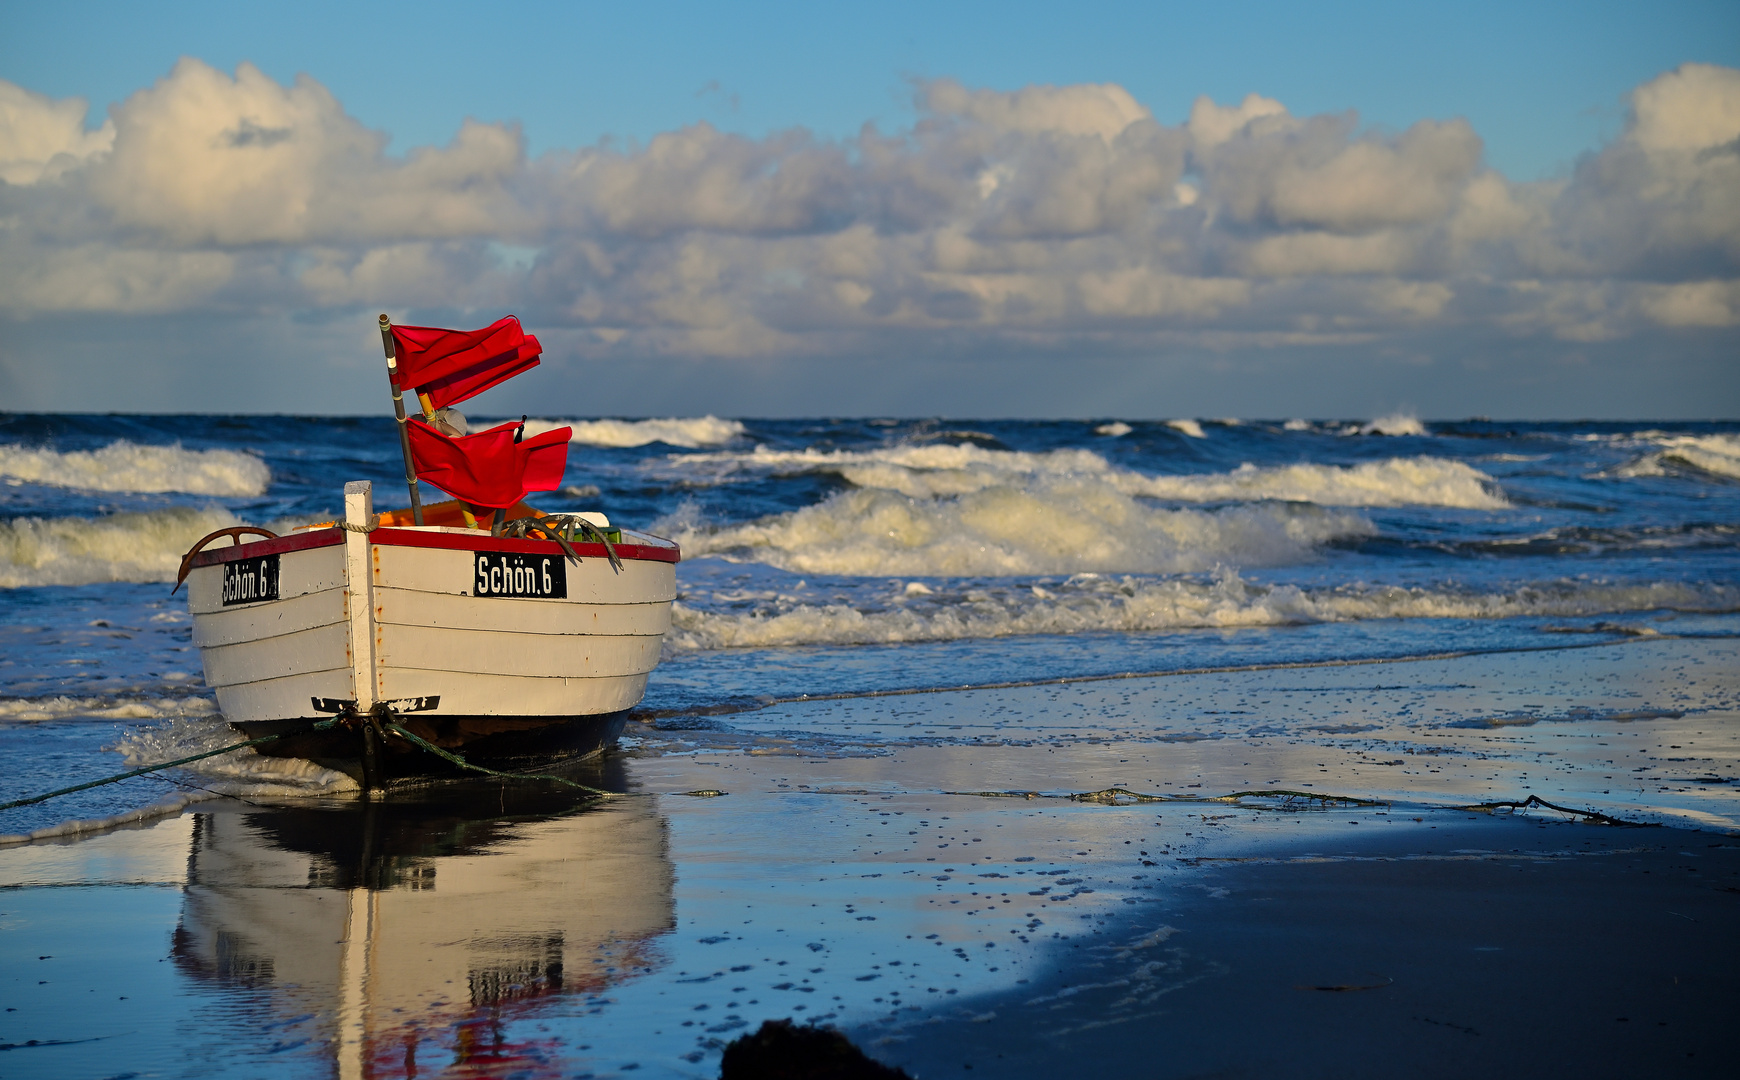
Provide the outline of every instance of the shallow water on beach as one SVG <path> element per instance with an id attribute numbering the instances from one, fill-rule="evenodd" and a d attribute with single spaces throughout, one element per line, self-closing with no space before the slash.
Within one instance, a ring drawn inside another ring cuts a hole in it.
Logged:
<path id="1" fill-rule="evenodd" d="M 363 805 L 348 777 L 242 753 L 0 814 L 0 835 L 62 834 L 0 849 L 1 1044 L 29 1075 L 716 1075 L 722 1043 L 774 1016 L 836 1023 L 893 1057 L 941 1025 L 977 1023 L 1027 990 L 1068 1029 L 1080 957 L 1120 955 L 1141 1000 L 1220 979 L 1213 952 L 1170 952 L 1164 914 L 1210 891 L 1215 860 L 1334 854 L 1357 836 L 1386 836 L 1392 856 L 1462 858 L 1434 837 L 1500 823 L 1455 808 L 1530 799 L 1718 840 L 1740 829 L 1740 424 L 1543 424 L 734 421 L 591 421 L 577 426 L 566 490 L 533 501 L 556 510 L 596 509 L 683 542 L 675 632 L 618 755 L 572 775 L 630 796 L 592 807 L 545 789 L 453 782 Z M 166 595 L 180 553 L 200 534 L 241 521 L 275 526 L 332 516 L 343 481 L 371 477 L 384 501 L 397 465 L 390 423 L 346 418 L 3 417 L 0 432 L 0 801 L 232 742 L 203 681 L 182 598 Z M 1554 824 L 1543 859 L 1604 827 L 1535 805 L 1512 820 Z M 79 832 L 78 824 L 144 816 L 136 825 Z"/>
<path id="2" fill-rule="evenodd" d="M 117 1053 L 143 1074 L 257 1076 L 712 1076 L 724 1043 L 774 1017 L 826 1022 L 931 1076 L 937 1024 L 995 1024 L 999 1009 L 1036 1011 L 1059 1040 L 1093 1028 L 1109 1006 L 1125 1021 L 1222 984 L 1234 969 L 1203 938 L 1173 940 L 1183 910 L 1216 892 L 1215 867 L 1370 857 L 1541 865 L 1666 844 L 1702 848 L 1740 834 L 1740 678 L 1726 641 L 1680 639 L 1358 666 L 1172 676 L 785 704 L 723 718 L 634 724 L 617 756 L 572 777 L 632 795 L 593 807 L 539 786 L 450 783 L 369 805 L 345 798 L 213 801 L 143 827 L 1 850 L 4 1041 L 61 1040 L 29 1050 L 56 1075 L 96 1075 Z M 1469 805 L 1526 798 L 1674 829 L 1616 829 L 1543 808 L 1468 812 Z M 1077 1010 L 1110 979 L 1130 992 Z"/>
<path id="3" fill-rule="evenodd" d="M 682 541 L 674 628 L 642 708 L 651 717 L 684 717 L 792 698 L 1225 667 L 1323 663 L 1676 636 L 1725 637 L 1740 624 L 1740 424 L 1351 421 L 740 421 L 711 418 L 577 421 L 565 486 L 536 500 L 552 510 L 595 510 Z M 371 478 L 387 504 L 399 473 L 391 421 L 361 418 L 32 416 L 0 414 L 0 736 L 13 763 L 0 788 L 8 796 L 220 745 L 227 732 L 204 685 L 183 601 L 166 593 L 181 553 L 200 534 L 242 521 L 275 527 L 332 517 L 344 481 Z M 103 819 L 200 786 L 241 794 L 340 791 L 345 778 L 232 756 L 171 781 L 147 778 L 9 815 L 0 833 L 30 833 L 69 819 Z"/>

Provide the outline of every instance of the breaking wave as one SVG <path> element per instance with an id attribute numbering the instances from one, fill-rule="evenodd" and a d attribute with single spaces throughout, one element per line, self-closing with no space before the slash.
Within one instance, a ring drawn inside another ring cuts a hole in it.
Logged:
<path id="1" fill-rule="evenodd" d="M 357 784 L 351 777 L 302 759 L 271 757 L 246 749 L 208 758 L 183 768 L 201 775 L 201 786 L 211 792 L 237 796 L 312 795 L 356 790 Z M 111 749 L 121 753 L 129 767 L 186 757 L 234 743 L 237 735 L 229 725 L 216 718 L 179 718 L 160 725 L 128 732 Z"/>
<path id="2" fill-rule="evenodd" d="M 1426 427 L 1418 418 L 1410 413 L 1397 413 L 1377 418 L 1357 428 L 1357 433 L 1367 435 L 1400 436 L 1423 436 L 1428 434 Z"/>
<path id="3" fill-rule="evenodd" d="M 687 556 L 714 554 L 735 560 L 759 562 L 795 572 L 849 575 L 991 576 L 1102 571 L 1157 573 L 1201 571 L 1227 562 L 1245 566 L 1289 565 L 1311 559 L 1317 546 L 1332 540 L 1372 535 L 1376 529 L 1361 516 L 1295 504 L 1263 504 L 1210 511 L 1154 509 L 1098 479 L 1059 477 L 1025 487 L 989 486 L 947 498 L 920 498 L 887 490 L 861 489 L 841 492 L 816 505 L 746 524 L 709 529 L 668 520 Z"/>
<path id="4" fill-rule="evenodd" d="M 1723 584 L 1606 584 L 1572 581 L 1532 584 L 1504 591 L 1352 586 L 1324 589 L 1260 585 L 1225 570 L 1211 579 L 1148 580 L 1087 574 L 1049 585 L 974 585 L 961 589 L 894 582 L 872 610 L 846 603 L 809 604 L 772 593 L 749 611 L 705 611 L 680 602 L 673 607 L 674 628 L 667 641 L 673 650 L 915 642 L 1101 631 L 1130 632 L 1293 625 L 1388 619 L 1499 619 L 1520 616 L 1559 618 L 1646 611 L 1725 612 L 1740 610 L 1740 588 Z"/>
<path id="5" fill-rule="evenodd" d="M 1116 467 L 1100 454 L 1078 448 L 1038 453 L 996 450 L 965 443 L 956 445 L 905 445 L 870 451 L 773 450 L 762 446 L 750 452 L 685 455 L 669 463 L 685 472 L 711 472 L 721 480 L 739 471 L 798 472 L 834 472 L 858 488 L 893 491 L 916 499 L 960 495 L 1002 486 L 1024 487 L 1061 480 L 1100 485 L 1125 496 L 1194 502 L 1277 500 L 1360 507 L 1432 506 L 1493 511 L 1510 506 L 1490 476 L 1462 462 L 1427 456 L 1400 458 L 1343 466 L 1304 463 L 1260 468 L 1247 464 L 1229 473 L 1152 476 Z"/>
<path id="6" fill-rule="evenodd" d="M 1616 471 L 1618 475 L 1627 477 L 1664 475 L 1668 466 L 1689 467 L 1705 473 L 1729 479 L 1740 479 L 1740 437 L 1731 435 L 1677 436 L 1649 433 L 1648 441 L 1661 448 Z"/>
<path id="7" fill-rule="evenodd" d="M 266 463 L 251 454 L 230 450 L 188 450 L 179 445 L 143 445 L 121 440 L 94 451 L 64 451 L 0 444 L 0 476 L 29 483 L 106 492 L 145 493 L 175 492 L 219 497 L 249 497 L 264 494 L 271 477 Z"/>
<path id="8" fill-rule="evenodd" d="M 724 445 L 743 435 L 746 428 L 740 421 L 720 418 L 710 415 L 698 418 L 672 418 L 631 421 L 610 419 L 566 421 L 532 420 L 527 422 L 527 435 L 533 435 L 564 426 L 573 427 L 571 442 L 603 447 L 630 448 L 661 442 L 668 445 L 689 448 Z"/>
<path id="9" fill-rule="evenodd" d="M 1197 501 L 1274 499 L 1311 502 L 1327 506 L 1394 507 L 1421 506 L 1492 510 L 1510 506 L 1489 476 L 1462 462 L 1429 457 L 1415 457 L 1363 463 L 1347 467 L 1305 464 L 1260 468 L 1247 464 L 1227 474 L 1146 477 L 1137 493 L 1161 498 Z"/>
<path id="10" fill-rule="evenodd" d="M 146 512 L 119 513 L 96 519 L 77 517 L 53 518 L 21 517 L 0 521 L 0 588 L 54 585 L 80 585 L 104 582 L 172 582 L 184 552 L 206 533 L 242 523 L 232 513 L 220 508 L 197 509 L 178 507 Z"/>
<path id="11" fill-rule="evenodd" d="M 59 720 L 80 717 L 108 720 L 134 720 L 210 716 L 217 712 L 216 700 L 203 696 L 154 697 L 93 697 L 49 696 L 45 697 L 0 697 L 0 722 Z"/>

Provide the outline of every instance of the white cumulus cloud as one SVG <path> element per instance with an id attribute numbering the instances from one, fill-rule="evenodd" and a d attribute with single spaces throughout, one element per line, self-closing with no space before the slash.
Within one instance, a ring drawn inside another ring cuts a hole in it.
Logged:
<path id="1" fill-rule="evenodd" d="M 1172 124 L 1114 83 L 987 90 L 944 79 L 914 84 L 915 123 L 834 140 L 796 129 L 754 137 L 696 124 L 627 145 L 606 143 L 529 156 L 517 127 L 464 121 L 448 143 L 398 154 L 312 78 L 281 84 L 246 63 L 230 74 L 189 58 L 92 127 L 86 106 L 0 81 L 0 312 L 22 319 L 66 311 L 145 315 L 434 307 L 518 311 L 536 326 L 568 329 L 582 354 L 711 356 L 879 355 L 922 339 L 951 347 L 1049 349 L 1321 344 L 1382 346 L 1397 335 L 1474 328 L 1499 338 L 1597 343 L 1636 334 L 1724 334 L 1740 318 L 1740 71 L 1690 63 L 1636 87 L 1625 128 L 1558 181 L 1515 183 L 1484 165 L 1480 135 L 1461 118 L 1424 118 L 1400 131 L 1371 130 L 1352 113 L 1301 117 L 1256 92 L 1231 105 L 1202 99 Z"/>

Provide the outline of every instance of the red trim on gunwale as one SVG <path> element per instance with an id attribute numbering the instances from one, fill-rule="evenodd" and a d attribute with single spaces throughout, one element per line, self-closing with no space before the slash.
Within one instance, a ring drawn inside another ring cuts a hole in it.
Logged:
<path id="1" fill-rule="evenodd" d="M 484 533 L 433 533 L 410 530 L 384 528 L 370 534 L 373 543 L 382 545 L 533 554 L 559 553 L 561 548 L 552 541 L 497 537 Z M 670 547 L 619 543 L 613 546 L 622 560 L 657 561 L 676 563 L 680 561 L 680 548 L 674 544 Z M 606 550 L 602 543 L 576 543 L 572 545 L 580 557 L 605 558 Z"/>
<path id="2" fill-rule="evenodd" d="M 551 541 L 494 537 L 486 533 L 429 533 L 403 529 L 383 528 L 369 534 L 372 543 L 381 545 L 532 554 L 560 553 L 560 547 Z M 202 551 L 193 560 L 192 567 L 205 567 L 251 557 L 338 545 L 343 542 L 344 532 L 338 528 L 329 528 Z M 618 557 L 624 560 L 680 562 L 680 548 L 619 543 L 614 546 Z M 581 557 L 606 558 L 606 551 L 602 543 L 573 543 L 574 551 Z"/>
<path id="3" fill-rule="evenodd" d="M 339 545 L 343 542 L 343 531 L 339 529 L 326 529 L 303 533 L 297 533 L 270 539 L 262 539 L 228 547 L 207 549 L 196 555 L 191 565 L 195 568 L 216 565 L 245 558 Z"/>

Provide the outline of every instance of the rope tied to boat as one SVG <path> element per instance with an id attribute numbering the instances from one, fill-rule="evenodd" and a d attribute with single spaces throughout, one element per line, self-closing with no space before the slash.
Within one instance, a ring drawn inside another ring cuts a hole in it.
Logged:
<path id="1" fill-rule="evenodd" d="M 579 515 L 547 515 L 541 518 L 520 518 L 506 524 L 500 534 L 505 537 L 528 538 L 530 533 L 537 532 L 560 545 L 569 559 L 578 565 L 580 558 L 570 542 L 578 535 L 582 542 L 589 536 L 605 548 L 606 555 L 614 571 L 621 573 L 624 566 L 609 535 L 594 523 Z"/>
<path id="2" fill-rule="evenodd" d="M 498 770 L 475 764 L 416 735 L 396 722 L 397 713 L 388 708 L 360 712 L 353 707 L 332 718 L 313 722 L 309 728 L 258 737 L 200 753 L 141 767 L 103 778 L 0 804 L 0 812 L 40 803 L 51 799 L 184 765 L 236 751 L 261 746 L 290 736 L 328 730 L 338 726 L 355 727 L 364 723 L 378 723 L 381 729 L 466 770 L 505 779 L 548 781 L 578 790 L 589 796 L 589 801 L 664 794 L 704 798 L 720 797 L 728 793 L 717 789 L 701 789 L 678 792 L 611 792 L 547 773 L 529 773 Z"/>
<path id="3" fill-rule="evenodd" d="M 366 524 L 361 524 L 344 521 L 334 523 L 340 528 L 346 531 L 365 534 L 371 533 L 380 528 L 381 515 L 378 513 L 371 516 Z"/>
<path id="4" fill-rule="evenodd" d="M 0 804 L 0 811 L 36 804 L 57 797 L 93 788 L 236 751 L 269 743 L 299 732 L 274 734 L 248 740 L 190 756 L 142 767 L 108 777 Z M 337 726 L 339 720 L 316 721 L 311 730 L 325 730 Z"/>

